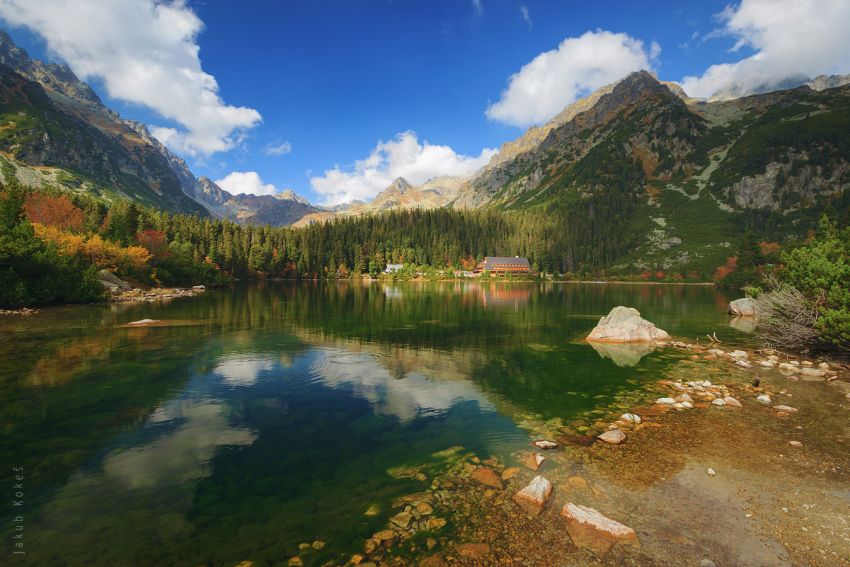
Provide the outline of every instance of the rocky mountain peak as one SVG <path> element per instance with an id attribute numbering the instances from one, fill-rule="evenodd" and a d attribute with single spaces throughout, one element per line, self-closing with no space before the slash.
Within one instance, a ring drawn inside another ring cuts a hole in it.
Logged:
<path id="1" fill-rule="evenodd" d="M 382 192 L 386 194 L 388 193 L 403 194 L 414 187 L 407 180 L 402 177 L 398 177 Z"/>
<path id="2" fill-rule="evenodd" d="M 309 201 L 305 198 L 297 194 L 291 189 L 286 189 L 275 195 L 275 198 L 282 200 L 294 201 L 294 202 L 306 205 L 310 205 Z"/>

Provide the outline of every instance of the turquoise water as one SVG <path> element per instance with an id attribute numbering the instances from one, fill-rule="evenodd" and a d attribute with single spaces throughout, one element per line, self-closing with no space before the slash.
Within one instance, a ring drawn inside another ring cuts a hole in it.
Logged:
<path id="1" fill-rule="evenodd" d="M 23 467 L 23 506 L 5 510 L 2 537 L 11 553 L 14 516 L 23 515 L 25 556 L 13 556 L 15 563 L 38 565 L 233 565 L 248 559 L 259 565 L 279 564 L 298 552 L 299 543 L 321 540 L 327 545 L 302 556 L 309 565 L 344 560 L 361 547 L 363 539 L 386 524 L 390 499 L 428 487 L 429 482 L 387 473 L 410 465 L 442 466 L 434 453 L 457 445 L 484 458 L 491 454 L 503 459 L 528 446 L 530 433 L 518 426 L 526 419 L 569 421 L 640 387 L 678 359 L 672 352 L 597 351 L 582 340 L 600 317 L 619 304 L 637 307 L 645 317 L 675 336 L 690 340 L 712 331 L 724 340 L 746 341 L 746 335 L 730 327 L 725 311 L 729 298 L 711 288 L 692 286 L 543 284 L 524 283 L 286 284 L 280 283 L 214 291 L 165 304 L 47 308 L 34 318 L 0 318 L 3 487 L 14 486 L 12 467 Z M 166 320 L 167 326 L 133 329 L 120 325 L 144 318 Z M 363 515 L 370 506 L 378 506 L 378 515 Z"/>

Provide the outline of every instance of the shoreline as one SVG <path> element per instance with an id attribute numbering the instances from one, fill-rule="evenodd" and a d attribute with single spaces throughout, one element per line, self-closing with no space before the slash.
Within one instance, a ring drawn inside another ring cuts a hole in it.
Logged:
<path id="1" fill-rule="evenodd" d="M 526 419 L 530 443 L 527 451 L 504 460 L 494 456 L 464 453 L 461 447 L 445 451 L 459 455 L 444 474 L 434 477 L 428 490 L 398 500 L 386 529 L 376 533 L 348 563 L 415 564 L 435 567 L 452 564 L 601 565 L 831 565 L 850 560 L 850 545 L 837 523 L 847 509 L 834 495 L 847 487 L 850 458 L 839 440 L 850 433 L 846 424 L 850 401 L 847 365 L 828 362 L 829 370 L 803 361 L 778 363 L 779 356 L 767 351 L 725 351 L 671 340 L 665 347 L 684 355 L 667 374 L 642 388 L 641 402 L 605 408 L 602 418 L 591 413 L 568 424 Z M 580 528 L 561 511 L 569 505 L 585 506 L 633 531 L 637 545 L 630 538 L 619 539 L 601 529 Z M 529 509 L 515 495 L 538 474 L 551 483 L 553 493 Z M 426 522 L 420 533 L 405 522 L 419 507 L 455 528 L 442 534 Z M 598 436 L 615 430 L 625 432 L 623 440 L 605 443 Z M 828 417 L 817 411 L 826 404 L 839 405 Z M 778 364 L 794 366 L 795 370 L 782 370 Z M 536 453 L 543 462 L 528 459 Z"/>

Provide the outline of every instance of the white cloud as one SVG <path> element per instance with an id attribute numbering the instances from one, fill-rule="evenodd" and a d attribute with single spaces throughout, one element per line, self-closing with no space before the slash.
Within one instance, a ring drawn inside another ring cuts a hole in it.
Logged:
<path id="1" fill-rule="evenodd" d="M 225 382 L 234 386 L 250 386 L 256 383 L 259 376 L 260 372 L 272 370 L 275 366 L 274 362 L 270 357 L 264 356 L 258 357 L 254 355 L 236 355 L 234 356 L 224 357 L 215 368 L 213 372 L 223 377 Z"/>
<path id="2" fill-rule="evenodd" d="M 202 70 L 197 40 L 204 24 L 183 0 L 164 2 L 156 0 L 116 0 L 89 2 L 74 0 L 0 0 L 0 16 L 11 25 L 26 27 L 42 36 L 51 52 L 68 63 L 81 80 L 101 79 L 110 97 L 150 108 L 163 117 L 177 123 L 181 127 L 152 127 L 151 132 L 172 149 L 192 155 L 205 155 L 230 149 L 239 142 L 242 131 L 255 125 L 262 119 L 255 109 L 226 105 L 220 96 L 216 79 Z"/>
<path id="3" fill-rule="evenodd" d="M 736 40 L 733 53 L 747 46 L 756 52 L 735 62 L 711 65 L 701 76 L 688 76 L 683 79 L 682 86 L 690 96 L 707 97 L 719 92 L 726 97 L 734 97 L 781 87 L 785 81 L 821 74 L 837 74 L 850 72 L 850 3 L 846 0 L 743 0 L 739 5 L 728 7 L 718 16 L 724 25 L 709 36 L 728 35 Z"/>
<path id="4" fill-rule="evenodd" d="M 292 149 L 291 143 L 287 141 L 277 142 L 268 144 L 263 148 L 263 152 L 268 156 L 278 156 L 287 154 L 291 153 Z"/>
<path id="5" fill-rule="evenodd" d="M 625 34 L 599 30 L 587 32 L 576 38 L 567 38 L 555 49 L 540 54 L 510 77 L 507 88 L 502 94 L 500 100 L 487 108 L 486 114 L 490 119 L 518 126 L 526 126 L 545 122 L 577 99 L 634 71 L 651 68 L 653 61 L 660 51 L 659 45 L 653 41 L 648 52 L 643 42 Z"/>
<path id="6" fill-rule="evenodd" d="M 530 30 L 533 26 L 533 24 L 528 7 L 526 5 L 520 4 L 519 9 L 520 13 L 523 19 L 527 24 Z"/>
<path id="7" fill-rule="evenodd" d="M 480 16 L 483 12 L 483 9 L 482 0 L 472 0 L 472 4 L 476 14 Z"/>
<path id="8" fill-rule="evenodd" d="M 245 193 L 257 195 L 274 195 L 280 191 L 272 184 L 265 184 L 258 173 L 254 171 L 248 171 L 246 172 L 232 172 L 222 179 L 216 180 L 215 183 L 223 189 L 234 195 Z"/>
<path id="9" fill-rule="evenodd" d="M 431 144 L 427 141 L 419 142 L 416 134 L 410 130 L 396 135 L 393 140 L 379 141 L 376 147 L 366 159 L 356 161 L 352 170 L 344 171 L 338 166 L 310 179 L 313 190 L 325 198 L 325 204 L 332 205 L 350 201 L 355 199 L 370 200 L 399 177 L 403 177 L 413 185 L 420 184 L 433 177 L 469 175 L 487 163 L 497 150 L 485 148 L 478 157 L 457 154 L 451 147 Z"/>

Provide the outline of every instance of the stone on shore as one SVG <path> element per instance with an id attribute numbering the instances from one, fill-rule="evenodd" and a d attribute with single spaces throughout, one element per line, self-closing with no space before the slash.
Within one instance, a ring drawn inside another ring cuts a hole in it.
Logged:
<path id="1" fill-rule="evenodd" d="M 768 405 L 772 403 L 772 400 L 769 395 L 763 394 L 761 395 L 760 395 L 756 398 L 760 403 Z"/>
<path id="2" fill-rule="evenodd" d="M 798 412 L 797 408 L 785 405 L 777 405 L 772 408 L 780 412 L 791 413 Z"/>
<path id="3" fill-rule="evenodd" d="M 607 342 L 620 343 L 665 341 L 671 338 L 666 331 L 656 328 L 654 324 L 641 318 L 639 310 L 622 306 L 617 306 L 606 316 L 602 317 L 597 325 L 588 336 L 586 340 L 592 342 Z"/>
<path id="4" fill-rule="evenodd" d="M 756 305 L 755 301 L 751 298 L 746 297 L 731 301 L 729 305 L 728 312 L 734 316 L 747 317 L 753 317 L 757 316 Z"/>
<path id="5" fill-rule="evenodd" d="M 108 270 L 102 269 L 97 272 L 98 279 L 102 286 L 110 290 L 130 291 L 132 287 L 130 284 L 114 275 Z"/>
<path id="6" fill-rule="evenodd" d="M 557 443 L 547 440 L 538 440 L 533 442 L 533 445 L 538 448 L 544 450 L 548 450 L 553 449 L 557 447 Z"/>
<path id="7" fill-rule="evenodd" d="M 640 424 L 642 420 L 638 415 L 631 413 L 625 413 L 619 418 L 627 423 Z"/>
<path id="8" fill-rule="evenodd" d="M 506 481 L 514 477 L 518 473 L 520 469 L 516 467 L 508 467 L 502 472 L 501 476 L 502 480 Z"/>
<path id="9" fill-rule="evenodd" d="M 634 530 L 609 518 L 592 508 L 567 502 L 560 513 L 567 523 L 567 530 L 573 542 L 576 546 L 588 549 L 600 558 L 604 557 L 614 544 L 638 544 L 638 540 Z"/>
<path id="10" fill-rule="evenodd" d="M 552 493 L 553 489 L 552 485 L 548 480 L 543 477 L 538 475 L 528 485 L 518 492 L 514 494 L 513 499 L 531 518 L 538 515 L 545 505 Z"/>
<path id="11" fill-rule="evenodd" d="M 484 467 L 479 467 L 472 472 L 470 476 L 475 481 L 483 485 L 501 490 L 503 487 L 502 481 L 498 474 L 494 470 Z"/>
<path id="12" fill-rule="evenodd" d="M 614 429 L 603 433 L 598 436 L 599 439 L 604 442 L 610 444 L 619 444 L 623 442 L 626 438 L 625 433 L 619 429 Z"/>
<path id="13" fill-rule="evenodd" d="M 733 397 L 728 396 L 722 399 L 724 400 L 726 406 L 738 408 L 742 408 L 742 405 L 737 399 Z"/>

